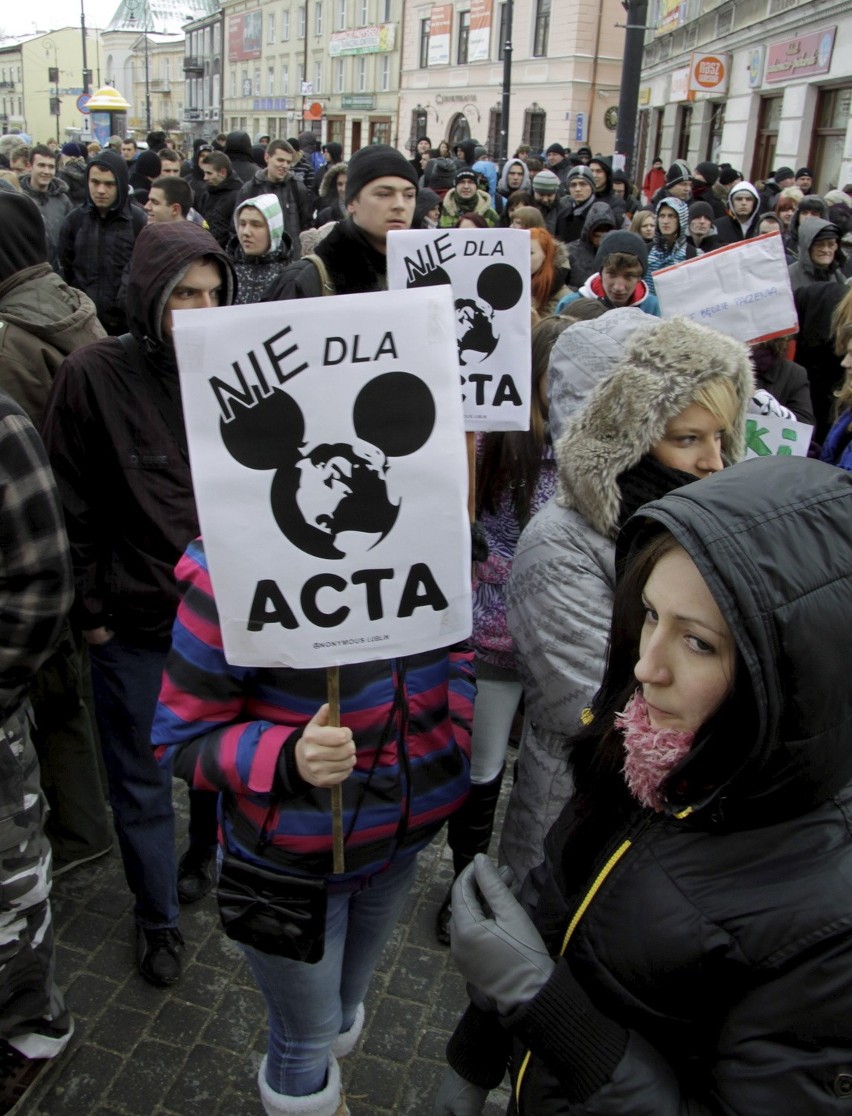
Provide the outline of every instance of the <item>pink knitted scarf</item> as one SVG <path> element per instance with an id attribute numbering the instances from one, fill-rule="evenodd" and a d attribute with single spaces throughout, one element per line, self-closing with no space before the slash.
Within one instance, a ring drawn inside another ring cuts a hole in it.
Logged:
<path id="1" fill-rule="evenodd" d="M 628 786 L 633 796 L 643 805 L 661 813 L 663 808 L 661 787 L 668 774 L 689 751 L 694 738 L 694 733 L 666 729 L 658 730 L 651 725 L 646 702 L 641 689 L 637 689 L 623 712 L 616 714 L 615 724 L 623 733 L 625 756 L 623 771 Z"/>

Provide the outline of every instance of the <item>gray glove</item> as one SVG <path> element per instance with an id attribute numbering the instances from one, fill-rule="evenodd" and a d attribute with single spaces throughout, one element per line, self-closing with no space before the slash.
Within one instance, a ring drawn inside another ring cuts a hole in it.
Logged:
<path id="1" fill-rule="evenodd" d="M 463 977 L 493 1001 L 501 1014 L 506 1014 L 535 996 L 551 976 L 555 964 L 548 954 L 542 939 L 529 917 L 505 885 L 487 856 L 479 853 L 456 881 L 452 894 L 452 913 L 451 953 Z"/>
<path id="2" fill-rule="evenodd" d="M 489 1091 L 465 1080 L 450 1067 L 447 1068 L 435 1099 L 434 1116 L 481 1116 Z"/>

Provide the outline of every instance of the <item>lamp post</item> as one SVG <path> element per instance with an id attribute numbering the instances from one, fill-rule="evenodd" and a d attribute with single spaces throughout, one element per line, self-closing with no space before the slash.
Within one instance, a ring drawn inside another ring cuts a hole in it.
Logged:
<path id="1" fill-rule="evenodd" d="M 83 67 L 82 76 L 82 88 L 84 94 L 89 94 L 91 81 L 91 71 L 89 71 L 87 64 L 87 46 L 85 16 L 84 0 L 81 0 L 81 14 L 80 18 L 82 41 L 82 63 Z"/>
<path id="2" fill-rule="evenodd" d="M 145 110 L 146 130 L 150 134 L 151 128 L 150 70 L 149 66 L 148 27 L 148 11 L 147 0 L 141 0 L 141 5 L 145 15 L 143 32 L 144 48 L 145 99 Z M 126 0 L 126 5 L 130 12 L 128 22 L 135 25 L 138 21 L 135 13 L 140 4 L 139 0 Z"/>

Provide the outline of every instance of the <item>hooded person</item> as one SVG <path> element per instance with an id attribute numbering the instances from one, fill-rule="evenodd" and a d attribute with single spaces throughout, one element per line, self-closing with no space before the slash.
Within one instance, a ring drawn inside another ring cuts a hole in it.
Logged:
<path id="1" fill-rule="evenodd" d="M 741 182 L 731 189 L 728 198 L 728 211 L 730 216 L 722 217 L 716 222 L 717 236 L 717 246 L 740 242 L 753 237 L 757 234 L 761 215 L 760 196 L 755 187 L 749 182 Z"/>
<path id="2" fill-rule="evenodd" d="M 159 156 L 155 151 L 146 150 L 141 152 L 132 165 L 129 180 L 132 200 L 137 204 L 144 207 L 148 199 L 148 194 L 152 180 L 161 176 L 162 170 Z"/>
<path id="3" fill-rule="evenodd" d="M 241 202 L 236 208 L 234 214 L 235 233 L 228 247 L 228 253 L 233 263 L 237 281 L 235 304 L 262 302 L 265 290 L 283 271 L 290 259 L 292 245 L 289 235 L 285 232 L 282 210 L 275 194 L 263 194 Z"/>
<path id="4" fill-rule="evenodd" d="M 127 167 L 121 156 L 108 149 L 93 157 L 87 167 L 87 198 L 85 203 L 67 215 L 60 230 L 59 245 L 60 272 L 67 282 L 87 294 L 95 304 L 101 324 L 111 336 L 125 332 L 127 322 L 124 305 L 120 295 L 123 275 L 131 256 L 136 238 L 147 223 L 147 213 L 131 200 Z"/>
<path id="5" fill-rule="evenodd" d="M 643 278 L 647 265 L 648 248 L 639 235 L 628 231 L 613 231 L 604 236 L 597 250 L 594 262 L 594 272 L 579 289 L 563 298 L 557 305 L 555 313 L 560 314 L 580 299 L 598 300 L 607 311 L 623 307 L 635 307 L 652 316 L 660 317 L 660 309 L 656 296 L 651 293 Z"/>
<path id="6" fill-rule="evenodd" d="M 658 203 L 656 209 L 656 225 L 653 242 L 648 254 L 648 260 L 645 280 L 652 294 L 656 294 L 652 274 L 661 269 L 697 256 L 696 248 L 687 241 L 689 230 L 689 217 L 687 204 L 675 197 L 667 197 Z"/>
<path id="7" fill-rule="evenodd" d="M 322 191 L 322 185 L 324 178 L 330 167 L 338 165 L 343 162 L 343 146 L 338 142 L 334 141 L 330 141 L 322 145 L 321 150 L 323 161 L 317 170 L 315 182 L 315 188 L 319 195 Z"/>
<path id="8" fill-rule="evenodd" d="M 423 173 L 421 184 L 437 193 L 442 200 L 454 187 L 457 168 L 455 160 L 443 157 L 429 161 Z"/>
<path id="9" fill-rule="evenodd" d="M 0 384 L 26 411 L 36 427 L 40 426 L 43 412 L 55 375 L 65 358 L 73 351 L 105 336 L 91 299 L 79 290 L 66 284 L 49 266 L 44 225 L 35 204 L 25 194 L 0 193 L 0 355 Z"/>
<path id="10" fill-rule="evenodd" d="M 394 230 L 410 228 L 414 216 L 418 180 L 412 164 L 398 150 L 386 145 L 375 144 L 359 149 L 349 161 L 344 201 L 348 212 L 347 218 L 337 223 L 315 249 L 315 257 L 290 264 L 266 292 L 265 299 L 271 301 L 335 294 L 356 293 L 387 289 L 386 239 Z"/>
<path id="11" fill-rule="evenodd" d="M 441 210 L 442 199 L 436 192 L 428 188 L 421 188 L 418 193 L 414 216 L 411 228 L 418 229 L 437 228 Z"/>
<path id="12" fill-rule="evenodd" d="M 467 1108 L 437 1107 L 436 1112 L 479 1112 L 511 1057 L 513 1110 L 523 1115 L 648 1113 L 810 1113 L 842 1111 L 849 1080 L 848 1050 L 852 1047 L 852 849 L 846 824 L 852 804 L 852 757 L 844 727 L 852 717 L 848 667 L 852 647 L 852 477 L 842 470 L 800 457 L 766 457 L 647 502 L 619 540 L 628 560 L 616 591 L 607 670 L 582 732 L 573 741 L 579 793 L 548 836 L 546 864 L 516 901 L 485 857 L 459 879 L 453 897 L 453 956 L 475 999 L 447 1049 L 458 1076 L 450 1096 L 466 1096 Z M 760 562 L 759 557 L 783 553 L 784 562 Z"/>
<path id="13" fill-rule="evenodd" d="M 801 229 L 809 220 L 816 219 L 828 220 L 828 207 L 824 199 L 816 195 L 807 196 L 802 195 L 798 200 L 792 217 L 789 223 L 785 239 L 785 247 L 789 263 L 795 263 L 799 257 L 799 234 Z"/>
<path id="14" fill-rule="evenodd" d="M 317 201 L 317 215 L 314 221 L 314 227 L 318 228 L 330 221 L 341 221 L 347 216 L 344 199 L 347 172 L 348 166 L 344 163 L 327 165 L 322 181 L 322 185 Z"/>
<path id="15" fill-rule="evenodd" d="M 594 321 L 575 324 L 556 340 L 549 369 L 550 419 L 558 477 L 557 496 L 532 519 L 520 539 L 507 592 L 507 615 L 524 688 L 527 712 L 516 777 L 502 833 L 499 858 L 521 879 L 542 860 L 545 835 L 572 794 L 572 768 L 567 743 L 580 724 L 581 712 L 593 698 L 604 669 L 616 565 L 616 539 L 620 527 L 642 503 L 740 459 L 745 452 L 745 420 L 753 384 L 747 346 L 685 318 L 664 321 L 631 308 L 615 308 Z M 669 452 L 689 444 L 697 455 Z"/>
<path id="16" fill-rule="evenodd" d="M 567 245 L 570 284 L 576 288 L 581 288 L 594 273 L 597 253 L 601 242 L 607 233 L 614 231 L 620 223 L 607 203 L 597 201 L 593 203 L 588 210 L 580 237 Z"/>
<path id="17" fill-rule="evenodd" d="M 198 138 L 193 141 L 193 151 L 191 159 L 185 161 L 181 167 L 181 176 L 188 180 L 193 190 L 204 184 L 204 176 L 200 161 L 204 155 L 213 150 L 211 143 L 203 138 Z"/>
<path id="18" fill-rule="evenodd" d="M 525 163 L 519 159 L 508 159 L 500 174 L 496 193 L 505 200 L 513 193 L 518 190 L 531 191 L 531 183 L 529 171 Z"/>
<path id="19" fill-rule="evenodd" d="M 564 243 L 569 243 L 580 238 L 588 211 L 596 201 L 594 176 L 588 166 L 580 165 L 571 169 L 566 178 L 568 197 L 563 203 L 556 219 L 555 236 Z"/>
<path id="20" fill-rule="evenodd" d="M 98 341 L 68 356 L 57 374 L 44 419 L 43 434 L 63 502 L 76 584 L 76 599 L 72 616 L 90 649 L 95 709 L 108 780 L 110 802 L 128 884 L 135 897 L 137 968 L 147 981 L 164 987 L 180 979 L 182 938 L 178 929 L 178 878 L 170 779 L 157 765 L 150 749 L 150 730 L 179 595 L 173 567 L 199 529 L 187 449 L 173 333 L 174 315 L 181 310 L 231 304 L 235 285 L 232 265 L 211 234 L 190 221 L 148 224 L 139 235 L 130 264 L 127 288 L 128 335 Z M 215 799 L 190 812 L 191 848 L 196 847 L 196 863 L 209 865 L 215 846 Z"/>
<path id="21" fill-rule="evenodd" d="M 457 172 L 455 188 L 444 196 L 439 224 L 440 228 L 450 228 L 455 226 L 460 217 L 470 214 L 479 214 L 490 228 L 497 225 L 499 217 L 492 206 L 489 194 L 484 190 L 479 189 L 477 172 L 471 168 L 463 168 Z"/>
<path id="22" fill-rule="evenodd" d="M 602 156 L 595 156 L 590 160 L 588 165 L 595 181 L 595 193 L 596 201 L 602 202 L 610 207 L 616 218 L 620 228 L 626 212 L 626 199 L 613 193 L 612 188 L 613 172 L 610 160 Z"/>
<path id="23" fill-rule="evenodd" d="M 843 269 L 847 259 L 840 246 L 840 231 L 836 225 L 818 218 L 814 218 L 800 225 L 798 236 L 799 253 L 797 262 L 788 267 L 791 286 L 794 292 L 800 288 L 813 283 L 835 283 L 845 287 L 846 279 Z"/>
<path id="24" fill-rule="evenodd" d="M 249 134 L 238 130 L 227 133 L 224 152 L 230 160 L 232 170 L 243 183 L 251 181 L 259 168 L 252 153 L 252 146 Z"/>

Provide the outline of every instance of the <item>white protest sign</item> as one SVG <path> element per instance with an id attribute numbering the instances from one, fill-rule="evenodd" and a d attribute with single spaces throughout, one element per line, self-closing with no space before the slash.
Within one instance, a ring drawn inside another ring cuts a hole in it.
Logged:
<path id="1" fill-rule="evenodd" d="M 454 314 L 449 290 L 434 288 L 408 292 L 385 292 L 176 312 L 174 330 L 195 493 L 228 662 L 248 666 L 324 667 L 410 654 L 466 639 L 471 630 L 469 524 L 467 514 L 467 461 L 457 374 Z"/>
<path id="2" fill-rule="evenodd" d="M 528 430 L 529 422 L 531 372 L 530 261 L 530 238 L 528 230 L 481 229 L 395 231 L 387 240 L 389 289 L 402 290 L 447 283 L 451 284 L 456 314 L 456 330 L 466 430 L 472 431 Z"/>
<path id="3" fill-rule="evenodd" d="M 721 248 L 653 273 L 654 283 L 663 318 L 685 316 L 707 325 L 740 341 L 757 342 L 798 332 L 798 322 L 781 233 L 774 232 Z"/>
<path id="4" fill-rule="evenodd" d="M 774 414 L 766 415 L 748 415 L 746 421 L 746 459 L 773 455 L 780 456 L 807 456 L 814 426 L 791 419 L 786 419 Z"/>

